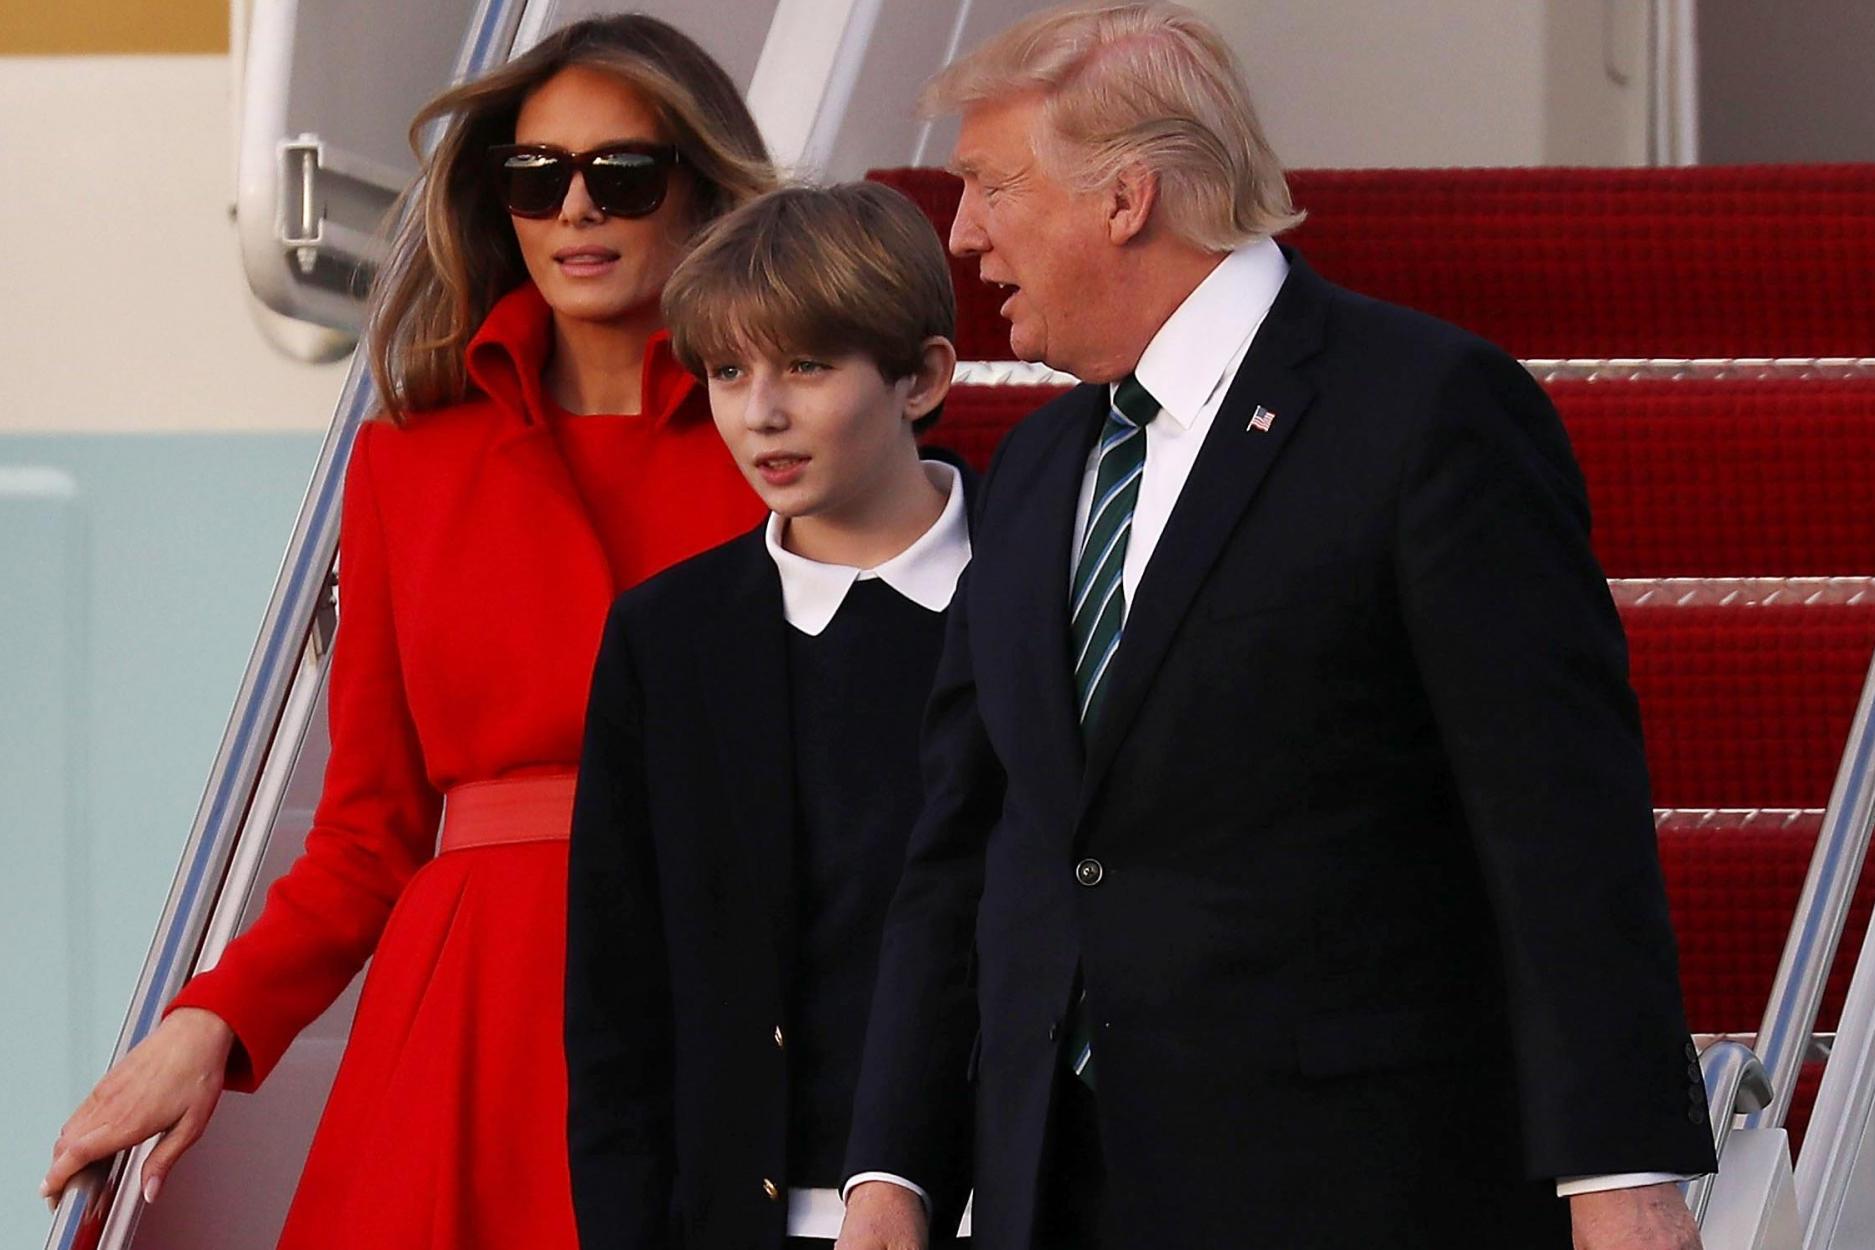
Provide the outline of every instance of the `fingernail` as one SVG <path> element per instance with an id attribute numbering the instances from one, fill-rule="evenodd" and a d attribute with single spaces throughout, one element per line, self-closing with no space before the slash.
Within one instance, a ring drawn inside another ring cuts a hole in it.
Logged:
<path id="1" fill-rule="evenodd" d="M 149 1176 L 144 1179 L 142 1191 L 144 1201 L 148 1204 L 154 1204 L 160 1190 L 163 1179 L 159 1176 Z"/>

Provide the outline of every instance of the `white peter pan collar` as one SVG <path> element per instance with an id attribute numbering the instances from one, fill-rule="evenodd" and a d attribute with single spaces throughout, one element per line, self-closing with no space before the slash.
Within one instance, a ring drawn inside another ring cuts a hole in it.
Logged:
<path id="1" fill-rule="evenodd" d="M 948 607 L 971 550 L 960 471 L 940 461 L 922 461 L 925 470 L 948 488 L 945 508 L 929 529 L 902 552 L 872 569 L 821 563 L 786 550 L 780 542 L 785 520 L 772 512 L 765 530 L 766 548 L 780 575 L 785 617 L 789 625 L 812 637 L 821 634 L 835 617 L 852 585 L 858 580 L 877 578 L 908 599 L 929 611 L 940 612 Z"/>

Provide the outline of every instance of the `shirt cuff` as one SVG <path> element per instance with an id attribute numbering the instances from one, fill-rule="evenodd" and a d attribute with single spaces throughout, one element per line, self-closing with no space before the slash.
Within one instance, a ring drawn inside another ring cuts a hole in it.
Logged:
<path id="1" fill-rule="evenodd" d="M 930 1196 L 924 1188 L 905 1178 L 891 1173 L 874 1171 L 859 1173 L 849 1178 L 841 1188 L 841 1197 L 844 1202 L 854 1187 L 862 1183 L 873 1181 L 881 1181 L 896 1185 L 911 1191 L 919 1198 L 929 1219 L 932 1208 Z"/>
<path id="2" fill-rule="evenodd" d="M 1690 1175 L 1664 1172 L 1643 1172 L 1637 1173 L 1593 1175 L 1558 1178 L 1555 1189 L 1559 1197 L 1567 1198 L 1583 1194 L 1639 1187 L 1662 1183 L 1677 1183 L 1692 1179 Z"/>

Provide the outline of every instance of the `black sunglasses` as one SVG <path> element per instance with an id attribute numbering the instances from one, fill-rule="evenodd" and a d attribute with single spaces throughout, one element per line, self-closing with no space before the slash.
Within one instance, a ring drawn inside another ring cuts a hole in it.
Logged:
<path id="1" fill-rule="evenodd" d="M 548 144 L 510 144 L 490 147 L 488 157 L 496 195 L 510 214 L 528 218 L 548 218 L 558 213 L 576 171 L 583 174 L 587 193 L 597 207 L 609 216 L 632 218 L 648 216 L 660 208 L 669 187 L 669 171 L 681 161 L 675 146 L 625 140 L 577 153 Z"/>

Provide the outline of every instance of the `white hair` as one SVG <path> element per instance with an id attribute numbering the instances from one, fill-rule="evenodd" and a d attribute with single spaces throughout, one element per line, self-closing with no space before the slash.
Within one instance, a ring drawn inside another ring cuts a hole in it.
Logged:
<path id="1" fill-rule="evenodd" d="M 1303 219 L 1292 205 L 1283 172 L 1258 123 L 1239 62 L 1214 26 L 1196 13 L 1174 3 L 1141 3 L 1058 6 L 1025 19 L 940 72 L 926 85 L 920 108 L 928 116 L 947 114 L 1033 90 L 1042 93 L 1044 126 L 1036 138 L 1038 154 L 1057 177 L 1083 191 L 1107 186 L 1128 165 L 1139 165 L 1156 175 L 1166 224 L 1174 234 L 1207 251 L 1226 251 L 1252 238 L 1275 235 Z"/>

